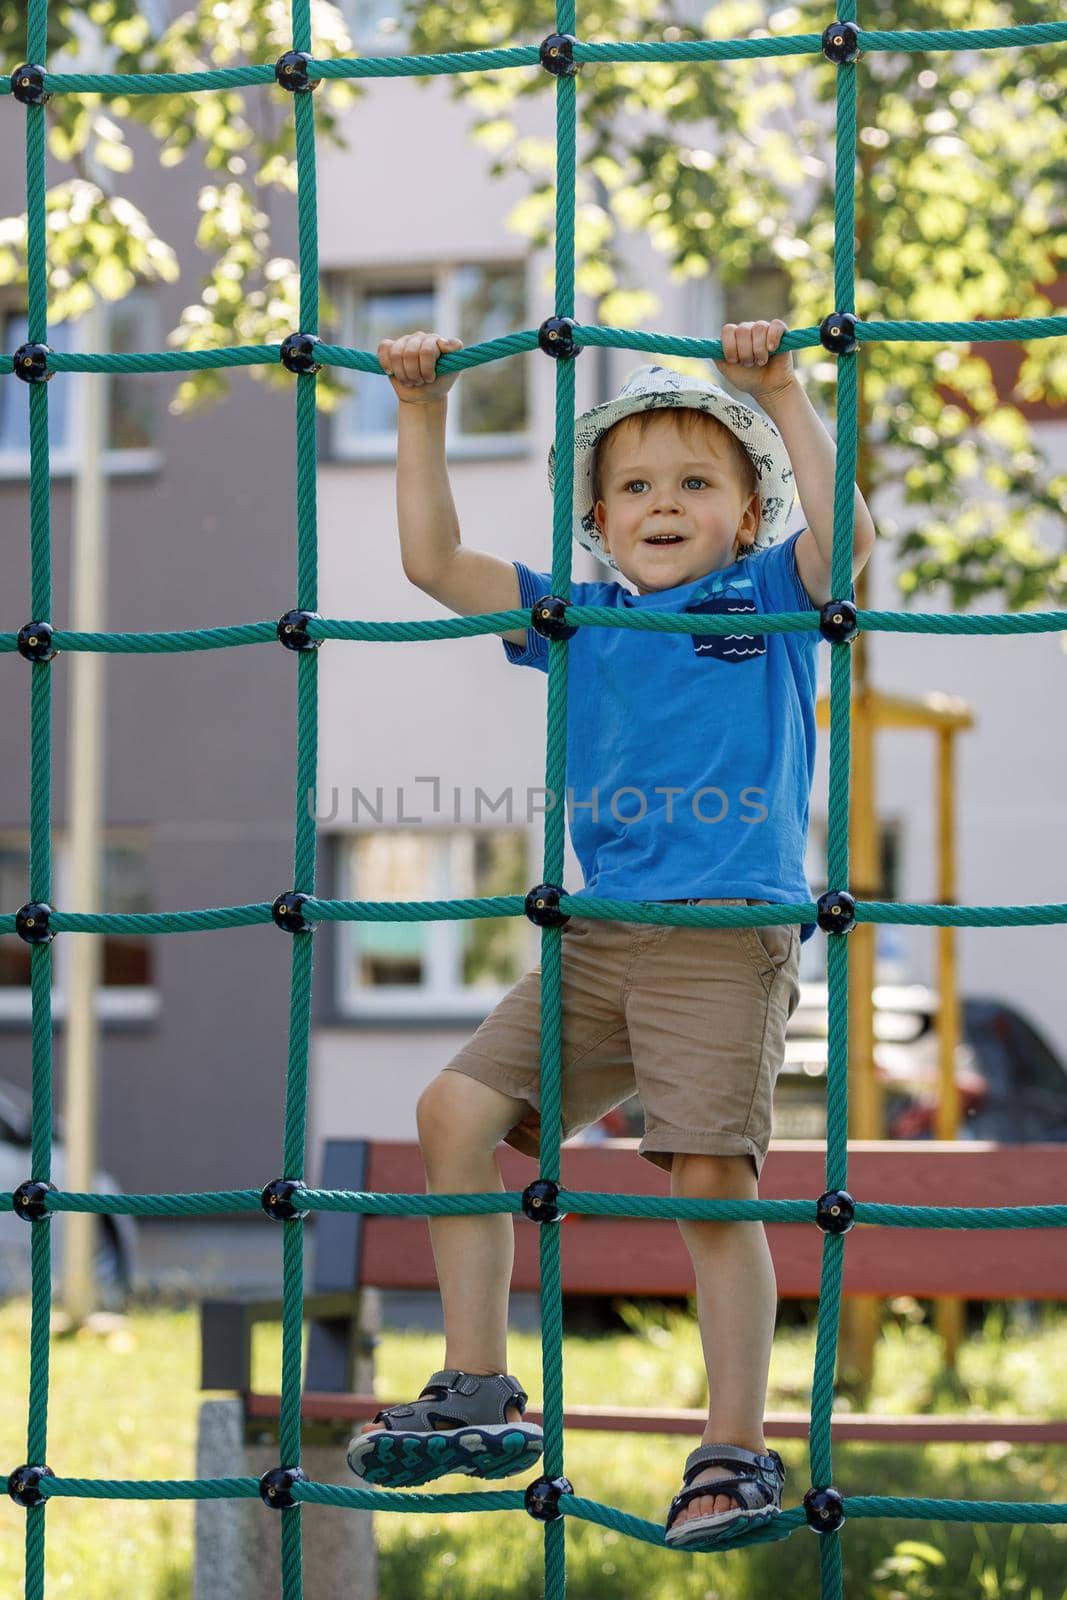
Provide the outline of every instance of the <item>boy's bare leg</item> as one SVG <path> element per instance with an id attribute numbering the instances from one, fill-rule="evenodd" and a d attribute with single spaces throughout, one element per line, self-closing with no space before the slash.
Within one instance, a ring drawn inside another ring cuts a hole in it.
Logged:
<path id="1" fill-rule="evenodd" d="M 446 1347 L 442 1367 L 477 1374 L 506 1373 L 509 1292 L 514 1258 L 514 1221 L 509 1213 L 472 1216 L 435 1216 L 428 1219 L 444 1314 Z M 510 1098 L 458 1073 L 442 1073 L 419 1102 L 419 1135 L 428 1193 L 476 1193 L 505 1191 L 494 1145 L 530 1110 L 526 1102 Z M 507 1405 L 506 1419 L 517 1420 L 522 1416 L 516 1404 Z M 381 1425 L 370 1423 L 360 1431 L 373 1431 Z"/>
<path id="2" fill-rule="evenodd" d="M 763 1223 L 756 1222 L 678 1221 L 693 1262 L 697 1283 L 697 1307 L 709 1387 L 709 1420 L 701 1438 L 704 1443 L 730 1443 L 764 1454 L 763 1424 L 770 1357 L 777 1307 L 777 1287 Z M 672 1169 L 672 1196 L 691 1198 L 758 1198 L 758 1187 L 749 1157 L 717 1157 L 675 1154 Z M 679 1514 L 676 1525 L 698 1516 L 737 1508 L 734 1498 L 710 1493 L 692 1500 Z M 733 1475 L 725 1468 L 708 1468 L 693 1481 L 699 1483 Z"/>

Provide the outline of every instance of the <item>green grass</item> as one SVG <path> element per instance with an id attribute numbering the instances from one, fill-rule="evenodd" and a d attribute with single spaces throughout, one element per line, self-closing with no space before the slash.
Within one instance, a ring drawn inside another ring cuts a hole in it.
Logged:
<path id="1" fill-rule="evenodd" d="M 195 1310 L 145 1306 L 108 1330 L 53 1341 L 48 1462 L 65 1476 L 172 1478 L 194 1477 L 197 1363 Z M 843 1533 L 847 1600 L 1062 1600 L 1067 1586 L 1067 1526 L 1009 1527 L 854 1519 Z M 957 1381 L 940 1374 L 938 1341 L 911 1302 L 899 1302 L 877 1350 L 872 1409 L 895 1412 L 972 1410 L 1056 1417 L 1067 1413 L 1067 1314 L 1049 1306 L 1034 1331 L 1022 1331 L 996 1313 L 961 1348 Z M 640 1543 L 573 1519 L 567 1529 L 568 1600 L 769 1600 L 818 1600 L 819 1541 L 805 1529 L 776 1544 L 720 1555 L 687 1556 Z M 57 1501 L 48 1511 L 47 1596 L 83 1599 L 190 1600 L 194 1509 L 189 1502 Z M 377 1515 L 382 1600 L 536 1600 L 543 1592 L 543 1532 L 523 1512 Z M 991 1446 L 835 1446 L 834 1478 L 842 1493 L 1063 1501 L 1067 1448 Z M 691 1314 L 634 1311 L 624 1333 L 605 1338 L 567 1337 L 564 1364 L 567 1402 L 701 1407 L 707 1401 L 698 1332 Z M 661 1435 L 576 1433 L 566 1436 L 566 1471 L 578 1493 L 658 1522 L 680 1484 L 682 1463 L 694 1440 Z M 28 1303 L 0 1306 L 0 1456 L 5 1472 L 25 1459 Z M 387 1334 L 379 1347 L 377 1393 L 394 1399 L 415 1395 L 444 1356 L 439 1335 Z M 775 1341 L 768 1406 L 773 1410 L 807 1408 L 815 1332 L 782 1327 Z M 14 1600 L 22 1593 L 24 1513 L 5 1496 L 0 1511 L 0 1596 Z M 533 1334 L 511 1335 L 508 1366 L 541 1405 L 540 1340 Z M 805 1441 L 772 1441 L 787 1463 L 786 1506 L 798 1505 L 809 1482 Z M 277 1388 L 280 1330 L 269 1327 L 257 1339 L 255 1385 Z M 459 1491 L 475 1482 L 454 1477 L 411 1493 Z M 333 1481 L 353 1483 L 339 1451 Z"/>

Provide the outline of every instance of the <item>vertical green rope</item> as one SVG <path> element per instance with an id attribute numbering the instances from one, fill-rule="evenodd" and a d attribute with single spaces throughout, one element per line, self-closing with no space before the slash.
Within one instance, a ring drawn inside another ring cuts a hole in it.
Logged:
<path id="1" fill-rule="evenodd" d="M 305 1166 L 313 947 L 312 932 L 292 934 L 291 995 L 283 1167 L 286 1178 L 303 1179 Z M 303 1220 L 283 1223 L 283 1329 L 279 1455 L 283 1466 L 299 1466 L 301 1457 L 300 1413 L 303 1316 Z M 314 896 L 316 859 L 315 796 L 317 781 L 317 649 L 298 652 L 298 731 L 294 863 L 294 890 Z M 297 606 L 313 612 L 317 604 L 316 429 L 316 375 L 297 374 L 296 423 L 298 553 Z M 297 159 L 300 286 L 300 332 L 318 334 L 318 271 L 315 125 L 313 90 L 294 94 Z M 302 1600 L 301 1511 L 299 1504 L 282 1512 L 282 1600 Z M 293 49 L 312 51 L 310 0 L 292 0 Z"/>
<path id="2" fill-rule="evenodd" d="M 539 1169 L 541 1177 L 559 1183 L 562 1103 L 562 928 L 542 928 Z M 559 1225 L 539 1225 L 539 1250 L 543 1344 L 544 1444 L 543 1471 L 551 1479 L 564 1472 L 562 1294 Z M 557 317 L 574 316 L 574 232 L 576 161 L 576 75 L 559 75 L 556 80 L 557 164 L 555 263 L 555 304 Z M 567 719 L 568 642 L 554 640 L 550 644 L 547 710 L 546 788 L 556 800 L 545 812 L 544 882 L 563 884 Z M 560 597 L 570 597 L 572 550 L 572 498 L 575 405 L 575 358 L 556 360 L 555 472 L 553 508 L 552 589 Z M 564 1600 L 566 1589 L 565 1516 L 545 1524 L 545 1600 Z M 558 0 L 557 32 L 575 33 L 577 0 Z"/>
<path id="3" fill-rule="evenodd" d="M 31 772 L 30 805 L 30 900 L 51 903 L 51 670 L 49 662 L 31 663 L 30 706 Z M 44 1465 L 47 1455 L 47 1420 L 49 1393 L 51 1274 L 51 1230 L 48 1218 L 31 1223 L 31 1317 L 27 1463 Z M 32 1175 L 36 1181 L 51 1181 L 52 1089 L 51 943 L 30 946 L 32 1024 L 31 1109 Z M 31 620 L 46 620 L 51 614 L 50 474 L 47 382 L 29 385 Z M 47 342 L 46 183 L 46 130 L 44 106 L 26 106 L 28 341 Z M 28 1509 L 25 1539 L 25 1600 L 44 1600 L 45 1505 Z M 44 63 L 47 46 L 47 0 L 30 0 L 27 16 L 27 60 Z"/>
<path id="4" fill-rule="evenodd" d="M 834 1375 L 838 1346 L 845 1236 L 824 1235 L 810 1434 L 811 1482 L 817 1489 L 833 1482 L 831 1439 Z M 829 1018 L 828 1023 L 826 1190 L 847 1187 L 848 1132 L 848 938 L 830 935 L 827 940 Z M 851 647 L 845 644 L 831 646 L 830 747 L 827 883 L 829 892 L 846 889 L 849 879 L 851 689 Z M 841 64 L 836 75 L 834 311 L 854 310 L 856 117 L 856 66 Z M 838 398 L 831 590 L 836 597 L 851 593 L 854 534 L 854 491 L 857 436 L 857 356 L 838 356 Z M 843 1578 L 840 1531 L 819 1536 L 822 1600 L 842 1600 Z M 846 0 L 838 19 L 855 20 L 855 0 Z"/>

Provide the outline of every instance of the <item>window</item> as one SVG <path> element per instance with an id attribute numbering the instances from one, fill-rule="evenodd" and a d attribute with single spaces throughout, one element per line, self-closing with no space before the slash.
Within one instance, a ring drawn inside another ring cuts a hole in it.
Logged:
<path id="1" fill-rule="evenodd" d="M 76 430 L 79 402 L 91 386 L 108 385 L 109 406 L 108 462 L 113 470 L 128 471 L 158 466 L 156 388 L 153 375 L 120 373 L 105 376 L 90 374 L 59 374 L 49 385 L 49 443 L 53 470 L 67 474 L 74 469 L 77 446 Z M 112 353 L 124 353 L 157 349 L 160 337 L 155 304 L 148 289 L 135 289 L 121 301 L 106 304 L 107 346 Z M 26 384 L 10 383 L 0 385 L 0 475 L 25 476 L 29 471 L 29 406 Z M 10 310 L 0 316 L 0 334 L 4 351 L 10 354 L 28 339 L 28 319 L 24 311 Z M 58 352 L 80 349 L 79 324 L 64 322 L 49 327 L 47 343 Z"/>
<path id="2" fill-rule="evenodd" d="M 439 269 L 426 276 L 388 282 L 347 278 L 335 290 L 342 313 L 341 343 L 374 353 L 382 338 L 395 338 L 416 328 L 454 330 L 466 347 L 516 331 L 526 324 L 525 267 L 512 264 L 469 264 Z M 515 454 L 516 448 L 525 449 L 529 416 L 525 362 L 512 357 L 467 371 L 451 392 L 447 422 L 447 446 L 453 455 Z M 391 459 L 395 454 L 398 401 L 388 381 L 374 374 L 344 373 L 353 395 L 334 414 L 332 439 L 334 459 Z"/>
<path id="3" fill-rule="evenodd" d="M 28 471 L 30 431 L 29 385 L 13 380 L 0 383 L 0 462 L 6 463 L 9 457 L 14 458 Z M 71 440 L 71 375 L 64 374 L 50 382 L 48 411 L 49 447 L 54 456 L 69 451 Z M 28 339 L 28 319 L 26 314 L 8 311 L 2 317 L 2 340 L 4 353 L 11 355 Z M 61 323 L 49 328 L 48 341 L 53 350 L 67 352 L 70 348 L 71 324 Z"/>
<path id="4" fill-rule="evenodd" d="M 71 939 L 77 937 L 103 938 L 98 1014 L 101 1019 L 154 1016 L 158 1010 L 158 998 L 154 991 L 152 945 L 146 936 L 105 935 L 59 937 L 53 946 L 53 1010 L 58 1017 L 66 1015 L 66 996 L 69 986 Z M 148 845 L 144 839 L 116 835 L 106 838 L 103 845 L 101 900 L 104 913 L 144 913 L 153 910 L 148 885 Z M 18 938 L 0 940 L 0 1018 L 15 1019 L 30 1017 L 30 947 Z M 30 859 L 27 834 L 0 834 L 0 904 L 9 916 L 28 900 Z M 70 857 L 67 840 L 53 839 L 53 903 L 59 908 L 69 908 Z"/>
<path id="5" fill-rule="evenodd" d="M 375 54 L 397 55 L 405 53 L 407 46 L 407 36 L 401 25 L 402 0 L 340 0 L 341 9 L 352 36 L 354 49 L 364 55 Z"/>
<path id="6" fill-rule="evenodd" d="M 150 375 L 118 372 L 103 381 L 110 383 L 109 448 L 113 450 L 149 450 L 156 442 L 155 411 L 155 391 Z M 133 291 L 121 301 L 108 305 L 109 349 L 111 353 L 129 353 L 158 348 L 158 335 L 154 336 L 153 306 L 147 291 Z M 102 380 L 98 376 L 90 380 L 98 383 Z"/>
<path id="7" fill-rule="evenodd" d="M 529 923 L 523 918 L 483 918 L 457 921 L 339 923 L 339 1009 L 351 1016 L 411 1016 L 426 1013 L 471 1017 L 486 1013 L 537 957 L 531 950 Z M 381 829 L 344 839 L 340 845 L 340 897 L 365 901 L 438 900 L 524 893 L 528 884 L 528 834 L 516 829 L 420 830 Z"/>

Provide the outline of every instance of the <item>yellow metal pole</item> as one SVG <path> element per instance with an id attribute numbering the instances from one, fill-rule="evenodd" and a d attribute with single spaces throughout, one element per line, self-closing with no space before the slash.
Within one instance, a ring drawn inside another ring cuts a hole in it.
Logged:
<path id="1" fill-rule="evenodd" d="M 850 838 L 849 884 L 858 899 L 876 898 L 881 892 L 881 855 L 877 821 L 875 752 L 876 698 L 868 682 L 866 635 L 861 632 L 854 646 L 854 700 L 852 714 Z M 875 1077 L 873 1001 L 876 925 L 857 923 L 849 937 L 849 1132 L 852 1139 L 875 1139 L 883 1136 L 883 1097 Z M 866 1400 L 873 1376 L 874 1351 L 879 1329 L 880 1302 L 876 1297 L 864 1296 L 844 1300 L 842 1307 L 838 1380 L 841 1388 L 862 1405 Z M 860 609 L 868 608 L 868 569 L 857 580 L 857 603 Z"/>
<path id="2" fill-rule="evenodd" d="M 955 1064 L 961 1028 L 955 932 L 952 926 L 937 929 L 937 960 L 939 1079 L 936 1131 L 937 1140 L 955 1140 L 958 1134 L 960 1110 Z M 954 729 L 942 727 L 937 733 L 938 898 L 943 905 L 956 903 L 956 873 Z M 959 1298 L 939 1297 L 935 1302 L 935 1327 L 943 1342 L 944 1364 L 954 1371 L 965 1325 L 964 1304 Z"/>
<path id="3" fill-rule="evenodd" d="M 102 755 L 104 718 L 104 657 L 97 652 L 74 652 L 70 662 L 68 821 L 71 850 L 71 894 L 74 908 L 95 908 L 100 905 L 101 837 L 105 798 Z M 95 1188 L 99 1035 L 95 1001 L 101 977 L 102 938 L 85 933 L 72 939 L 64 1104 L 66 1133 L 62 1187 L 78 1194 Z M 103 627 L 107 560 L 107 491 L 103 462 L 107 439 L 107 389 L 96 379 L 81 373 L 78 390 L 81 432 L 72 529 L 71 617 L 74 629 L 93 633 Z M 71 1327 L 80 1327 L 97 1307 L 94 1253 L 100 1222 L 95 1216 L 77 1212 L 66 1215 L 61 1268 L 61 1299 Z M 98 297 L 83 320 L 83 350 L 95 354 L 107 348 L 105 311 Z"/>

